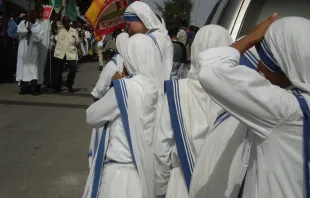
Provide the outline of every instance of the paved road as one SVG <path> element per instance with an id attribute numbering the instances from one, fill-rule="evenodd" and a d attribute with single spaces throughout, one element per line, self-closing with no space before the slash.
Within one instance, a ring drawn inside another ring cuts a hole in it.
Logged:
<path id="1" fill-rule="evenodd" d="M 59 94 L 46 94 L 35 97 L 30 95 L 23 96 L 17 95 L 18 89 L 17 84 L 0 84 L 0 190 L 0 198 L 70 198 L 81 197 L 83 192 L 88 172 L 88 163 L 87 154 L 91 129 L 85 124 L 85 109 L 91 104 L 92 100 L 89 94 L 99 75 L 96 63 L 87 63 L 80 65 L 80 72 L 77 74 L 75 87 L 78 92 L 71 94 L 67 92 Z"/>

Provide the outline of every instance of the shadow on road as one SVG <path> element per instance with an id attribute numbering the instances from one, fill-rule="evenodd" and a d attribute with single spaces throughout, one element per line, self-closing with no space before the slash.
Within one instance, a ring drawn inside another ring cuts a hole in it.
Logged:
<path id="1" fill-rule="evenodd" d="M 67 108 L 83 109 L 87 109 L 89 106 L 90 105 L 74 104 L 70 104 L 58 103 L 54 103 L 36 102 L 19 101 L 1 100 L 0 99 L 0 104 L 7 105 L 27 106 L 35 106 L 50 107 Z"/>

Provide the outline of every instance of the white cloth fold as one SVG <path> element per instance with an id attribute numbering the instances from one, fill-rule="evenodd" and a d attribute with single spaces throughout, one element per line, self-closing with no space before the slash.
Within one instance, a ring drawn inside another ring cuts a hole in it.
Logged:
<path id="1" fill-rule="evenodd" d="M 112 82 L 112 78 L 116 72 L 118 72 L 123 73 L 124 63 L 123 56 L 125 52 L 127 41 L 129 37 L 127 33 L 121 33 L 116 39 L 116 46 L 119 53 L 113 57 L 113 60 L 109 61 L 100 74 L 99 80 L 97 81 L 96 85 L 91 93 L 93 97 L 99 99 L 103 97 L 107 92 L 110 88 L 111 82 Z"/>
<path id="2" fill-rule="evenodd" d="M 159 196 L 165 193 L 170 175 L 171 168 L 178 168 L 176 167 L 171 167 L 171 164 L 179 164 L 172 161 L 172 157 L 176 151 L 175 147 L 178 148 L 178 144 L 184 144 L 186 148 L 188 147 L 190 154 L 193 158 L 193 164 L 194 164 L 199 152 L 200 148 L 207 133 L 217 117 L 223 110 L 216 104 L 212 100 L 203 89 L 197 79 L 197 77 L 200 67 L 197 60 L 199 53 L 213 47 L 227 46 L 231 44 L 232 40 L 228 31 L 222 27 L 215 25 L 209 25 L 200 29 L 196 36 L 192 46 L 192 58 L 191 56 L 192 64 L 188 77 L 188 78 L 176 81 L 167 81 L 173 83 L 175 88 L 172 90 L 166 86 L 166 90 L 170 108 L 170 112 L 167 104 L 164 104 L 161 114 L 156 135 L 155 150 L 155 182 L 156 192 Z M 179 131 L 171 126 L 173 125 L 171 116 L 175 116 L 171 110 L 171 106 L 178 106 L 181 110 L 177 119 L 180 123 L 184 123 L 184 125 L 180 124 L 180 128 L 183 128 L 187 141 L 175 143 L 174 138 Z M 167 92 L 178 93 L 174 99 L 169 98 L 170 93 Z M 171 105 L 171 100 L 177 101 L 175 105 Z M 167 194 L 168 197 L 176 197 L 176 195 L 170 195 Z M 189 187 L 190 178 L 188 178 L 187 184 Z M 185 153 L 179 154 L 177 156 L 184 156 Z M 179 186 L 179 188 L 185 188 L 184 184 L 183 186 Z M 190 173 L 184 175 L 192 175 Z M 175 180 L 174 178 L 170 178 L 171 180 Z M 173 185 L 170 181 L 169 185 Z M 171 191 L 172 193 L 177 191 Z"/>
<path id="3" fill-rule="evenodd" d="M 50 44 L 51 25 L 50 21 L 45 19 L 41 19 L 36 21 L 41 24 L 41 25 L 44 31 L 43 37 L 40 43 L 39 44 L 39 51 L 38 70 L 39 74 L 38 83 L 40 85 L 42 85 L 44 80 L 44 71 L 46 64 L 47 57 L 48 55 L 48 51 Z"/>
<path id="4" fill-rule="evenodd" d="M 164 92 L 163 88 L 164 80 L 168 80 L 169 77 L 165 78 L 158 67 L 161 63 L 160 54 L 154 42 L 149 36 L 141 34 L 137 34 L 129 38 L 124 59 L 126 67 L 134 75 L 132 78 L 124 80 L 125 86 L 127 90 L 128 112 L 128 119 L 131 136 L 134 155 L 141 183 L 145 198 L 150 198 L 154 197 L 154 179 L 153 156 L 153 140 L 155 131 L 156 121 L 158 120 L 160 108 L 163 100 Z"/>

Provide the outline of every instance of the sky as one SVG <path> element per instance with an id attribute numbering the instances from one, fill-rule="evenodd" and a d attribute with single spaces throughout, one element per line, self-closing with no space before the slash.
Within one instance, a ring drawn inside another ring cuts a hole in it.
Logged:
<path id="1" fill-rule="evenodd" d="M 200 27 L 204 25 L 209 14 L 217 1 L 218 0 L 193 0 L 194 4 L 194 6 L 193 11 L 191 16 L 192 22 L 191 24 L 195 25 L 199 27 Z M 148 4 L 153 10 L 155 12 L 159 14 L 160 14 L 156 8 L 154 1 L 159 3 L 162 4 L 164 0 L 140 0 Z"/>

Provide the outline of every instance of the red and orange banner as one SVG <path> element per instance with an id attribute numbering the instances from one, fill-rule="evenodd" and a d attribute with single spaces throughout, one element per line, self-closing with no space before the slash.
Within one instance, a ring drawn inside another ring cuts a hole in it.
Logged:
<path id="1" fill-rule="evenodd" d="M 109 34 L 113 32 L 115 28 L 121 28 L 119 29 L 125 28 L 125 24 L 123 20 L 123 17 L 124 13 L 130 2 L 130 0 L 94 0 L 92 4 L 88 10 L 85 15 L 85 17 L 93 27 L 94 29 L 95 35 L 104 35 Z"/>
<path id="2" fill-rule="evenodd" d="M 97 19 L 99 18 L 97 18 L 100 13 L 101 9 L 104 5 L 105 4 L 105 0 L 93 0 L 92 4 L 90 6 L 85 14 L 85 17 L 93 28 L 95 28 L 95 27 L 97 23 Z"/>
<path id="3" fill-rule="evenodd" d="M 100 12 L 97 18 L 97 23 L 95 29 L 96 34 L 101 35 L 109 34 L 113 32 L 115 28 L 121 28 L 119 29 L 125 28 L 125 24 L 123 20 L 123 16 L 125 11 L 129 4 L 128 0 L 106 0 L 106 2 L 100 11 Z"/>

